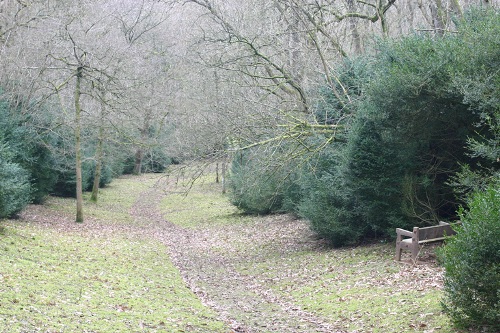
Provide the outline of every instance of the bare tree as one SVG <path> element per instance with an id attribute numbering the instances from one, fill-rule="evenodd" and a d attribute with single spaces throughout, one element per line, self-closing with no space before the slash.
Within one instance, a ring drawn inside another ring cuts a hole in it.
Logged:
<path id="1" fill-rule="evenodd" d="M 166 32 L 164 27 L 169 15 L 170 7 L 156 1 L 143 0 L 138 2 L 120 0 L 121 11 L 115 15 L 120 24 L 120 31 L 128 47 L 129 65 L 125 68 L 128 93 L 126 98 L 128 102 L 130 115 L 137 125 L 133 130 L 138 132 L 136 136 L 128 136 L 135 147 L 135 153 L 134 174 L 141 174 L 145 152 L 157 144 L 151 132 L 152 128 L 156 126 L 156 133 L 162 132 L 169 112 L 169 99 L 171 91 L 175 89 L 170 73 L 171 57 L 168 49 L 171 42 L 159 36 Z"/>
<path id="2" fill-rule="evenodd" d="M 177 1 L 185 12 L 196 13 L 196 25 L 191 27 L 191 34 L 200 36 L 195 43 L 196 36 L 192 36 L 192 52 L 197 54 L 200 61 L 196 65 L 210 67 L 218 72 L 218 91 L 233 90 L 232 99 L 222 111 L 227 113 L 227 121 L 235 123 L 231 108 L 239 109 L 240 124 L 237 131 L 243 148 L 263 143 L 281 142 L 284 137 L 295 138 L 298 128 L 312 131 L 325 130 L 336 131 L 336 127 L 327 128 L 322 124 L 315 124 L 311 113 L 318 96 L 314 94 L 316 87 L 326 84 L 344 108 L 352 101 L 349 90 L 336 74 L 336 68 L 343 59 L 363 52 L 366 36 L 376 34 L 386 37 L 409 33 L 416 28 L 423 30 L 431 29 L 438 34 L 453 29 L 452 15 L 461 15 L 468 1 L 450 0 L 359 0 L 327 1 L 298 0 L 248 1 L 185 0 Z M 250 134 L 257 125 L 255 114 L 262 115 L 261 130 L 254 133 L 268 133 L 267 137 L 263 139 L 257 134 L 252 139 Z M 232 86 L 238 86 L 242 91 L 240 101 Z M 191 64 L 196 63 L 196 58 L 191 56 Z M 271 138 L 273 125 L 275 135 Z M 219 99 L 225 98 L 219 93 Z M 249 122 L 243 119 L 248 116 Z"/>
<path id="3" fill-rule="evenodd" d="M 201 12 L 198 20 L 199 24 L 200 38 L 196 45 L 201 63 L 218 71 L 220 90 L 231 89 L 230 84 L 242 88 L 240 105 L 235 105 L 236 96 L 233 92 L 229 105 L 233 104 L 234 108 L 250 110 L 229 117 L 234 112 L 228 107 L 226 120 L 233 124 L 236 118 L 241 122 L 231 136 L 238 136 L 239 147 L 246 148 L 262 143 L 281 142 L 284 138 L 295 139 L 309 134 L 314 130 L 334 130 L 333 126 L 315 123 L 311 115 L 314 98 L 311 94 L 312 88 L 323 84 L 325 77 L 330 88 L 340 101 L 349 102 L 349 93 L 336 76 L 334 69 L 338 61 L 347 56 L 341 41 L 334 31 L 343 19 L 331 6 L 324 8 L 316 2 L 301 0 L 278 0 L 270 2 L 255 0 L 245 3 L 221 2 L 209 0 L 191 0 L 183 2 L 184 6 L 194 4 Z M 202 20 L 207 17 L 211 20 Z"/>
<path id="4" fill-rule="evenodd" d="M 83 222 L 82 167 L 82 128 L 84 121 L 88 121 L 98 108 L 99 91 L 97 82 L 106 77 L 108 83 L 115 81 L 115 65 L 117 59 L 123 59 L 123 47 L 117 44 L 113 32 L 110 12 L 106 12 L 107 6 L 98 7 L 94 1 L 85 1 L 73 5 L 65 3 L 44 4 L 43 7 L 47 14 L 43 19 L 39 19 L 36 25 L 25 31 L 30 38 L 36 40 L 26 51 L 25 61 L 30 61 L 31 65 L 24 68 L 26 74 L 37 73 L 35 84 L 37 92 L 40 96 L 57 96 L 63 113 L 60 117 L 63 123 L 67 124 L 73 129 L 76 184 L 76 222 Z"/>

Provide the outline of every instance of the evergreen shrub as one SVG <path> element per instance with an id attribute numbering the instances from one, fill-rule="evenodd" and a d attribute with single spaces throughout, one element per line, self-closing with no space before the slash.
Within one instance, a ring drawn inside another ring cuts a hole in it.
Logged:
<path id="1" fill-rule="evenodd" d="M 465 205 L 468 194 L 483 190 L 490 184 L 491 180 L 500 176 L 500 79 L 499 71 L 500 65 L 500 50 L 498 39 L 500 32 L 500 15 L 493 9 L 476 9 L 466 13 L 465 18 L 457 23 L 461 38 L 449 41 L 461 50 L 456 59 L 456 65 L 449 69 L 453 71 L 453 86 L 464 95 L 464 99 L 470 106 L 470 111 L 479 114 L 479 119 L 476 130 L 482 130 L 480 135 L 468 139 L 467 144 L 472 163 L 464 164 L 459 174 L 450 182 L 454 188 L 461 202 Z M 480 45 L 480 53 L 476 45 Z"/>
<path id="2" fill-rule="evenodd" d="M 53 145 L 56 158 L 56 166 L 54 171 L 58 177 L 52 193 L 57 196 L 68 197 L 76 197 L 76 191 L 75 157 L 74 150 L 74 138 L 65 132 L 60 132 L 58 142 Z M 125 161 L 128 150 L 121 145 L 106 141 L 104 145 L 99 187 L 104 187 L 110 183 L 114 178 L 123 175 L 126 163 Z M 90 140 L 82 142 L 81 148 L 82 156 L 82 191 L 91 191 L 94 180 L 96 164 L 96 154 L 97 140 Z M 93 137 L 91 129 L 85 128 L 83 137 Z"/>
<path id="3" fill-rule="evenodd" d="M 404 151 L 399 148 L 393 134 L 384 127 L 392 123 L 386 114 L 364 100 L 363 89 L 372 78 L 373 72 L 368 70 L 366 61 L 357 60 L 345 63 L 341 74 L 351 95 L 351 102 L 340 109 L 336 96 L 327 91 L 318 107 L 318 115 L 326 114 L 324 110 L 331 107 L 329 123 L 336 123 L 340 121 L 346 131 L 337 133 L 336 139 L 311 160 L 310 167 L 303 170 L 305 181 L 301 181 L 302 197 L 299 207 L 299 214 L 310 221 L 312 227 L 320 236 L 329 240 L 335 246 L 339 246 L 356 243 L 364 238 L 385 237 L 395 226 L 404 227 L 401 217 L 401 194 L 399 190 L 404 174 L 404 166 L 409 164 Z M 317 135 L 312 141 L 324 142 L 327 138 Z M 349 120 L 342 123 L 342 119 Z"/>
<path id="4" fill-rule="evenodd" d="M 28 172 L 16 163 L 10 162 L 8 147 L 0 141 L 0 218 L 10 217 L 18 213 L 29 204 L 31 196 L 31 186 L 29 180 L 29 172 Z"/>
<path id="5" fill-rule="evenodd" d="M 144 158 L 143 165 L 143 173 L 160 173 L 165 171 L 165 170 L 172 162 L 171 158 L 163 151 L 162 147 L 154 147 L 148 151 Z"/>
<path id="6" fill-rule="evenodd" d="M 30 152 L 31 158 L 22 161 L 21 164 L 30 174 L 30 181 L 32 185 L 32 202 L 36 204 L 42 204 L 54 187 L 57 180 L 57 175 L 54 170 L 55 166 L 55 162 L 51 150 L 42 141 L 35 143 L 32 147 L 32 151 Z"/>
<path id="7" fill-rule="evenodd" d="M 157 147 L 148 149 L 144 155 L 141 167 L 142 168 L 141 173 L 160 173 L 164 172 L 167 167 L 171 164 L 175 164 L 175 161 L 162 150 L 161 147 Z M 133 174 L 135 166 L 135 155 L 129 153 L 128 157 L 124 158 L 122 169 L 124 174 Z"/>
<path id="8" fill-rule="evenodd" d="M 53 190 L 53 195 L 57 196 L 66 197 L 76 197 L 76 174 L 74 166 L 74 161 L 67 161 L 70 163 L 66 165 L 59 165 L 59 169 L 57 171 L 58 178 Z M 94 172 L 93 162 L 90 160 L 85 160 L 82 164 L 82 190 L 87 191 L 92 188 L 93 180 L 93 170 Z"/>
<path id="9" fill-rule="evenodd" d="M 249 214 L 267 214 L 275 212 L 282 211 L 284 182 L 287 182 L 279 164 L 274 164 L 265 156 L 265 152 L 259 152 L 257 149 L 252 151 L 238 152 L 232 162 L 231 171 L 228 179 L 230 200 L 236 206 Z"/>
<path id="10" fill-rule="evenodd" d="M 451 180 L 464 164 L 473 172 L 486 165 L 493 174 L 498 171 L 499 105 L 498 73 L 500 55 L 498 45 L 499 15 L 494 11 L 479 11 L 466 14 L 463 20 L 457 21 L 458 33 L 438 38 L 424 34 L 417 34 L 396 40 L 382 40 L 376 46 L 377 52 L 366 55 L 364 61 L 348 63 L 340 74 L 347 90 L 352 87 L 351 103 L 341 102 L 327 89 L 321 91 L 324 95 L 318 105 L 316 117 L 320 123 L 336 124 L 340 122 L 347 131 L 317 157 L 317 166 L 303 172 L 310 173 L 310 183 L 301 182 L 303 197 L 298 212 L 310 221 L 313 229 L 336 245 L 343 245 L 374 237 L 393 237 L 395 227 L 424 226 L 437 223 L 441 219 L 454 219 L 459 205 Z M 474 154 L 468 154 L 467 143 L 476 147 Z M 477 45 L 484 45 L 484 52 L 477 52 Z M 487 154 L 495 156 L 495 160 L 485 158 Z M 356 70 L 356 65 L 362 65 L 362 70 Z"/>
<path id="11" fill-rule="evenodd" d="M 457 234 L 449 239 L 441 254 L 443 258 L 445 270 L 443 307 L 445 311 L 459 327 L 482 327 L 494 332 L 500 332 L 500 181 L 492 185 L 484 191 L 478 192 L 471 196 L 468 210 L 461 209 L 459 213 L 462 225 L 456 228 Z"/>
<path id="12" fill-rule="evenodd" d="M 40 134 L 36 129 L 44 126 L 34 126 L 34 121 L 28 112 L 21 112 L 23 104 L 19 102 L 13 103 L 8 99 L 0 97 L 0 136 L 9 147 L 10 155 L 9 161 L 19 166 L 27 173 L 31 188 L 29 200 L 35 203 L 42 203 L 45 198 L 49 195 L 55 183 L 57 176 L 54 171 L 55 165 L 54 159 L 50 149 L 51 139 L 50 134 Z"/>
<path id="13" fill-rule="evenodd" d="M 303 181 L 300 183 L 302 192 L 302 198 L 298 207 L 299 215 L 309 220 L 312 229 L 320 236 L 330 241 L 333 246 L 341 246 L 357 242 L 364 232 L 362 225 L 352 225 L 351 221 L 359 221 L 359 215 L 352 205 L 353 201 L 346 180 L 343 176 L 342 167 L 344 162 L 343 149 L 339 146 L 330 146 L 320 152 L 315 158 L 311 159 L 309 166 L 302 170 Z"/>

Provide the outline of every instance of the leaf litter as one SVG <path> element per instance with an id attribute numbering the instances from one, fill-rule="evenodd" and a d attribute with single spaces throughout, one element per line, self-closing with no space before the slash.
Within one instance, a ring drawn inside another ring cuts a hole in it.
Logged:
<path id="1" fill-rule="evenodd" d="M 429 302 L 428 298 L 440 295 L 443 281 L 443 269 L 436 264 L 432 247 L 425 248 L 420 257 L 422 261 L 414 265 L 406 256 L 402 264 L 392 261 L 393 249 L 391 244 L 373 244 L 355 248 L 331 249 L 311 232 L 306 222 L 289 215 L 276 215 L 247 218 L 230 223 L 211 223 L 206 217 L 202 223 L 187 228 L 171 222 L 168 213 L 161 209 L 162 200 L 168 201 L 170 193 L 164 189 L 172 186 L 166 178 L 157 177 L 138 194 L 128 213 L 130 220 L 125 219 L 123 223 L 108 221 L 89 216 L 83 224 L 74 224 L 72 214 L 42 206 L 32 206 L 23 213 L 22 220 L 41 228 L 51 228 L 59 232 L 84 234 L 88 237 L 114 236 L 118 234 L 129 239 L 152 239 L 165 244 L 172 261 L 179 271 L 185 283 L 205 305 L 215 310 L 228 327 L 228 332 L 305 332 L 385 332 L 417 331 L 422 332 L 456 332 L 435 306 L 440 301 L 434 301 L 430 311 L 423 311 L 420 302 Z M 127 312 L 131 306 L 127 304 L 116 304 L 116 311 Z M 400 310 L 413 308 L 416 312 L 407 316 Z M 130 182 L 145 182 L 140 178 L 130 178 Z M 371 311 L 370 306 L 378 307 L 376 311 Z M 358 304 L 358 298 L 367 303 Z M 192 210 L 198 206 L 193 201 Z M 365 294 L 358 297 L 358 291 Z"/>

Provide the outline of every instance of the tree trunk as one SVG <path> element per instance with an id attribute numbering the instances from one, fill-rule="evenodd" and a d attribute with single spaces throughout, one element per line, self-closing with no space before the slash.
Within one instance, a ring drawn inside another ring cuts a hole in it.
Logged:
<path id="1" fill-rule="evenodd" d="M 454 12 L 460 17 L 464 16 L 463 15 L 463 11 L 461 6 L 460 5 L 459 0 L 452 0 L 451 2 L 453 9 Z"/>
<path id="2" fill-rule="evenodd" d="M 94 179 L 91 197 L 90 200 L 97 203 L 98 197 L 98 193 L 100 181 L 102 170 L 103 148 L 103 142 L 104 128 L 102 122 L 101 122 L 99 130 L 99 135 L 96 153 L 95 157 L 96 163 L 94 174 Z"/>
<path id="3" fill-rule="evenodd" d="M 300 62 L 300 38 L 299 34 L 300 28 L 300 20 L 298 16 L 294 15 L 291 19 L 287 29 L 290 33 L 288 45 L 288 50 L 289 54 L 288 59 L 288 65 L 291 69 L 290 71 L 293 78 L 296 79 L 299 84 L 302 84 L 303 77 L 302 73 L 303 67 Z"/>
<path id="4" fill-rule="evenodd" d="M 151 111 L 148 110 L 145 115 L 143 126 L 139 128 L 140 134 L 140 144 L 136 151 L 135 157 L 135 161 L 133 175 L 140 175 L 142 172 L 142 167 L 144 155 L 144 146 L 147 142 L 149 130 L 150 125 Z"/>
<path id="5" fill-rule="evenodd" d="M 76 222 L 80 223 L 83 222 L 83 208 L 82 173 L 82 167 L 81 144 L 81 107 L 80 103 L 81 89 L 81 81 L 83 73 L 83 67 L 77 67 L 76 77 L 75 94 L 74 92 L 75 104 L 75 148 L 76 180 Z"/>
<path id="6" fill-rule="evenodd" d="M 386 19 L 385 13 L 381 10 L 378 8 L 377 7 L 378 15 L 380 21 L 382 32 L 384 37 L 388 37 L 389 35 L 389 28 Z"/>
<path id="7" fill-rule="evenodd" d="M 90 200 L 97 203 L 98 198 L 98 194 L 100 182 L 102 171 L 103 160 L 104 132 L 105 104 L 105 93 L 104 89 L 101 84 L 99 87 L 99 95 L 101 104 L 100 111 L 100 119 L 99 128 L 98 139 L 95 157 L 95 162 L 96 162 L 94 174 L 94 179 L 91 197 Z"/>
<path id="8" fill-rule="evenodd" d="M 140 175 L 142 172 L 142 162 L 144 154 L 144 152 L 142 148 L 140 147 L 136 149 L 135 160 L 133 174 L 136 175 Z"/>
<path id="9" fill-rule="evenodd" d="M 226 192 L 226 180 L 225 182 L 226 176 L 225 178 L 226 172 L 226 161 L 222 162 L 222 171 L 221 175 L 222 189 L 222 193 L 225 194 Z"/>
<path id="10" fill-rule="evenodd" d="M 357 55 L 361 54 L 362 50 L 361 45 L 361 38 L 357 27 L 356 20 L 355 18 L 349 18 L 349 27 L 351 31 L 353 43 L 353 53 Z M 349 11 L 351 12 L 355 12 L 356 10 L 354 2 L 354 0 L 348 0 L 347 2 Z"/>
<path id="11" fill-rule="evenodd" d="M 445 33 L 444 32 L 446 25 L 446 20 L 445 13 L 442 2 L 441 0 L 435 0 L 435 4 L 431 4 L 431 13 L 433 21 L 434 28 L 436 32 L 436 34 L 441 36 Z"/>
<path id="12" fill-rule="evenodd" d="M 217 161 L 216 166 L 216 183 L 219 183 L 220 182 L 219 177 L 219 164 Z"/>

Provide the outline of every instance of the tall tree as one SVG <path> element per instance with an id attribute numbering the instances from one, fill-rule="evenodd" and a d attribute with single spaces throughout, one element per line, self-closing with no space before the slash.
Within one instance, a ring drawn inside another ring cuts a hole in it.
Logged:
<path id="1" fill-rule="evenodd" d="M 76 4 L 62 3 L 47 4 L 50 14 L 38 22 L 35 29 L 29 33 L 31 38 L 38 38 L 40 42 L 34 45 L 34 51 L 43 54 L 43 58 L 31 55 L 32 64 L 27 70 L 35 70 L 40 74 L 37 83 L 40 94 L 59 96 L 60 107 L 64 112 L 60 117 L 61 121 L 73 129 L 74 147 L 73 153 L 74 157 L 76 191 L 76 222 L 83 222 L 83 202 L 82 169 L 83 155 L 82 150 L 83 140 L 82 131 L 84 124 L 91 119 L 91 115 L 98 109 L 98 93 L 96 81 L 105 76 L 110 83 L 116 72 L 115 61 L 122 58 L 124 49 L 117 44 L 113 36 L 112 23 L 112 18 L 106 10 L 106 6 L 97 8 L 92 0 Z"/>
<path id="2" fill-rule="evenodd" d="M 83 222 L 83 200 L 82 177 L 82 164 L 81 141 L 81 113 L 82 111 L 80 98 L 81 96 L 81 82 L 82 80 L 84 67 L 82 63 L 78 63 L 80 64 L 77 66 L 75 75 L 76 81 L 74 91 L 75 115 L 75 125 L 74 123 L 75 131 L 75 160 L 76 182 L 76 222 Z M 77 60 L 81 61 L 77 56 Z"/>
<path id="3" fill-rule="evenodd" d="M 168 50 L 171 42 L 159 36 L 166 33 L 166 26 L 170 13 L 170 6 L 166 6 L 160 2 L 143 0 L 136 2 L 123 1 L 119 2 L 122 10 L 117 14 L 121 33 L 127 45 L 129 58 L 133 65 L 126 68 L 126 85 L 128 90 L 129 112 L 136 125 L 132 132 L 138 133 L 129 139 L 135 148 L 133 174 L 141 174 L 146 153 L 156 145 L 155 140 L 158 139 L 158 134 L 164 130 L 165 121 L 169 113 L 169 99 L 175 88 L 171 73 L 171 65 L 172 59 Z"/>

